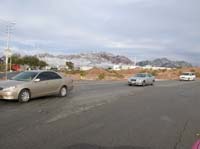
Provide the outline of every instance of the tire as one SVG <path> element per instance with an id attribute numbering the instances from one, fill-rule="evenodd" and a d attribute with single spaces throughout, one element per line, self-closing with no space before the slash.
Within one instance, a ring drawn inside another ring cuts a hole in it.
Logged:
<path id="1" fill-rule="evenodd" d="M 132 84 L 127 84 L 130 86 L 132 86 Z"/>
<path id="2" fill-rule="evenodd" d="M 67 87 L 63 86 L 63 88 L 62 86 L 59 92 L 59 97 L 66 97 L 68 95 L 68 91 Z"/>
<path id="3" fill-rule="evenodd" d="M 142 83 L 143 88 L 145 85 L 146 87 L 146 82 L 144 80 Z"/>
<path id="4" fill-rule="evenodd" d="M 28 89 L 25 89 L 21 90 L 18 96 L 18 101 L 22 103 L 28 102 L 31 98 L 31 94 L 29 90 Z"/>
<path id="5" fill-rule="evenodd" d="M 151 84 L 153 86 L 154 86 L 155 80 L 153 80 Z"/>

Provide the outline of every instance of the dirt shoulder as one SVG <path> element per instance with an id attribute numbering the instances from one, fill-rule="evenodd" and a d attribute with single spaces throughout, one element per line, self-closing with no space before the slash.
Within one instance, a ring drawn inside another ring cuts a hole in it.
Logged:
<path id="1" fill-rule="evenodd" d="M 150 70 L 145 70 L 141 68 L 132 69 L 126 70 L 112 71 L 114 70 L 107 70 L 100 68 L 94 68 L 90 70 L 86 71 L 77 71 L 65 72 L 65 76 L 71 77 L 75 80 L 125 80 L 137 73 L 143 73 L 145 72 L 153 74 L 156 78 L 156 79 L 165 80 L 177 80 L 182 73 L 192 71 L 190 72 L 195 72 L 196 75 L 199 79 L 200 77 L 200 67 L 191 67 L 189 68 L 182 68 L 167 70 L 168 69 L 160 70 L 154 70 L 148 69 Z"/>

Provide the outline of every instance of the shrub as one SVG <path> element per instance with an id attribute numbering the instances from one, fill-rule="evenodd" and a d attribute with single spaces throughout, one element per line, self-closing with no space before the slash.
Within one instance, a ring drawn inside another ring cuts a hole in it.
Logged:
<path id="1" fill-rule="evenodd" d="M 168 70 L 166 69 L 162 69 L 161 72 L 166 72 Z"/>
<path id="2" fill-rule="evenodd" d="M 74 70 L 74 63 L 70 62 L 66 62 L 66 67 L 67 65 L 69 70 Z"/>
<path id="3" fill-rule="evenodd" d="M 144 69 L 139 72 L 140 73 L 147 73 L 147 70 L 144 70 Z"/>
<path id="4" fill-rule="evenodd" d="M 150 72 L 153 76 L 157 76 L 158 75 L 158 71 L 154 70 L 151 72 Z"/>
<path id="5" fill-rule="evenodd" d="M 71 70 L 65 69 L 65 73 L 68 74 L 76 74 L 81 72 L 78 70 Z"/>
<path id="6" fill-rule="evenodd" d="M 98 79 L 101 80 L 105 79 L 105 75 L 106 74 L 102 73 L 98 75 Z"/>
<path id="7" fill-rule="evenodd" d="M 178 72 L 179 76 L 180 75 L 183 73 L 180 69 Z"/>
<path id="8" fill-rule="evenodd" d="M 84 71 L 80 71 L 80 75 L 81 77 L 85 77 L 86 76 L 86 72 Z"/>
<path id="9" fill-rule="evenodd" d="M 200 78 L 200 72 L 196 72 L 196 77 L 199 78 Z"/>
<path id="10" fill-rule="evenodd" d="M 5 64 L 0 64 L 0 72 L 5 72 Z"/>
<path id="11" fill-rule="evenodd" d="M 159 71 L 160 70 L 154 70 L 151 69 L 147 70 L 142 70 L 138 73 L 149 73 L 153 75 L 153 76 L 157 76 Z"/>
<path id="12" fill-rule="evenodd" d="M 115 77 L 120 78 L 124 78 L 124 75 L 117 73 L 116 72 Z"/>

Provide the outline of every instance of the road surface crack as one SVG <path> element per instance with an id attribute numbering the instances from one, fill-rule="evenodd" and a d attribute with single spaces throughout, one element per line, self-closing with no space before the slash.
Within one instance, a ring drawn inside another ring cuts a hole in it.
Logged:
<path id="1" fill-rule="evenodd" d="M 183 137 L 188 125 L 189 121 L 188 119 L 184 124 L 183 128 L 180 132 L 178 136 L 178 138 L 173 147 L 173 149 L 177 149 L 179 144 L 182 142 Z"/>

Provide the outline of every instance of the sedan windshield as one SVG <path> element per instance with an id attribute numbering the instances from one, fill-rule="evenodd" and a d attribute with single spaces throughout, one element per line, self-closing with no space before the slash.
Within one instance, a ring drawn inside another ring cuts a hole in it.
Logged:
<path id="1" fill-rule="evenodd" d="M 29 81 L 33 80 L 38 73 L 36 72 L 23 72 L 19 74 L 12 78 L 12 80 L 21 81 Z"/>
<path id="2" fill-rule="evenodd" d="M 146 74 L 136 74 L 135 77 L 146 77 Z"/>
<path id="3" fill-rule="evenodd" d="M 182 75 L 183 75 L 187 76 L 191 74 L 189 73 L 182 73 Z"/>

